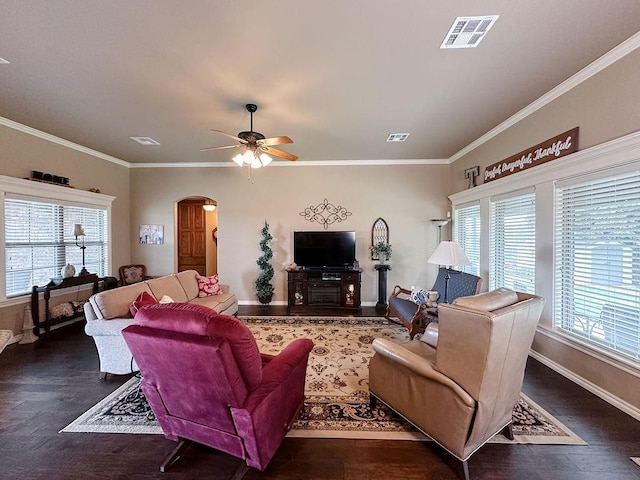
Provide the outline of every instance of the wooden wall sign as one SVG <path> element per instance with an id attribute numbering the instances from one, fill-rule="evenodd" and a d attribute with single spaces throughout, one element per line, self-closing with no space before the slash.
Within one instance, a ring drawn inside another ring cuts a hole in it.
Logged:
<path id="1" fill-rule="evenodd" d="M 492 181 L 547 162 L 568 155 L 577 151 L 577 147 L 579 127 L 575 127 L 574 129 L 570 130 L 499 162 L 490 165 L 485 168 L 484 177 L 484 183 Z"/>

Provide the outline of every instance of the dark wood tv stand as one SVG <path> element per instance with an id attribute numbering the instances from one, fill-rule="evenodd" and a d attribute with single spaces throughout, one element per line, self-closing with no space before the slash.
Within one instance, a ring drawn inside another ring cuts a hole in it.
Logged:
<path id="1" fill-rule="evenodd" d="M 297 269 L 288 271 L 288 309 L 290 313 L 317 313 L 329 309 L 337 309 L 352 312 L 360 312 L 361 302 L 360 296 L 361 290 L 361 270 L 347 269 Z"/>

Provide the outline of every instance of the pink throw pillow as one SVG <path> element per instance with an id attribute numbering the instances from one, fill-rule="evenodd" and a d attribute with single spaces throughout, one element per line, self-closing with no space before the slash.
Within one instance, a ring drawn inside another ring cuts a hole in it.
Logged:
<path id="1" fill-rule="evenodd" d="M 218 274 L 209 277 L 198 275 L 196 276 L 198 283 L 199 290 L 198 297 L 205 297 L 222 293 L 222 290 L 219 283 L 219 279 Z"/>
<path id="2" fill-rule="evenodd" d="M 130 306 L 130 312 L 133 317 L 135 317 L 136 313 L 144 306 L 157 304 L 158 302 L 152 295 L 147 292 L 142 292 Z"/>

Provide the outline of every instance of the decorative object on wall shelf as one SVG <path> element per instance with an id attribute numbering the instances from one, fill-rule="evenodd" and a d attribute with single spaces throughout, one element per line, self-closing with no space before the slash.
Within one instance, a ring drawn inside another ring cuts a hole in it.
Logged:
<path id="1" fill-rule="evenodd" d="M 152 245 L 150 244 L 160 245 L 164 243 L 163 229 L 163 225 L 141 224 L 139 232 L 139 243 L 142 245 Z"/>
<path id="2" fill-rule="evenodd" d="M 64 278 L 69 278 L 74 276 L 76 272 L 76 270 L 74 266 L 70 264 L 66 264 L 61 270 L 61 276 Z"/>
<path id="3" fill-rule="evenodd" d="M 311 222 L 316 222 L 323 225 L 325 231 L 332 223 L 345 221 L 347 217 L 352 215 L 352 213 L 347 211 L 346 207 L 340 206 L 336 206 L 331 203 L 330 204 L 326 198 L 322 202 L 315 206 L 308 207 L 298 215 L 305 217 L 305 219 Z"/>
<path id="4" fill-rule="evenodd" d="M 30 179 L 33 180 L 48 183 L 60 185 L 69 187 L 69 178 L 62 176 L 48 173 L 44 173 L 39 171 L 32 171 L 32 175 Z"/>
<path id="5" fill-rule="evenodd" d="M 255 282 L 256 292 L 260 303 L 267 304 L 271 302 L 274 290 L 274 288 L 271 282 L 274 275 L 274 270 L 271 264 L 273 253 L 270 244 L 273 238 L 269 231 L 269 225 L 265 219 L 264 225 L 261 231 L 262 238 L 259 244 L 262 254 L 258 259 L 256 263 L 260 269 L 260 272 Z"/>
<path id="6" fill-rule="evenodd" d="M 472 188 L 476 186 L 476 179 L 479 175 L 479 166 L 475 166 L 464 170 L 465 176 L 465 178 L 467 178 L 469 182 L 468 188 Z"/>
<path id="7" fill-rule="evenodd" d="M 554 137 L 508 158 L 485 167 L 484 176 L 484 183 L 486 183 L 518 172 L 562 157 L 568 155 L 577 151 L 578 142 L 579 126 Z"/>
<path id="8" fill-rule="evenodd" d="M 387 224 L 385 220 L 380 217 L 373 223 L 371 235 L 371 245 L 372 247 L 376 245 L 381 242 L 389 244 L 389 229 Z M 378 256 L 372 248 L 371 251 L 371 260 L 379 260 Z"/>

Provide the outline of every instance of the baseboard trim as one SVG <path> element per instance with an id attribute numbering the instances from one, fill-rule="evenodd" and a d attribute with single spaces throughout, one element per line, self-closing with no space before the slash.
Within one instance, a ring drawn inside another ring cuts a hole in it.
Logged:
<path id="1" fill-rule="evenodd" d="M 608 392 L 597 385 L 589 381 L 569 370 L 545 356 L 532 350 L 528 353 L 531 357 L 590 392 L 637 420 L 640 421 L 640 409 L 617 397 Z"/>

